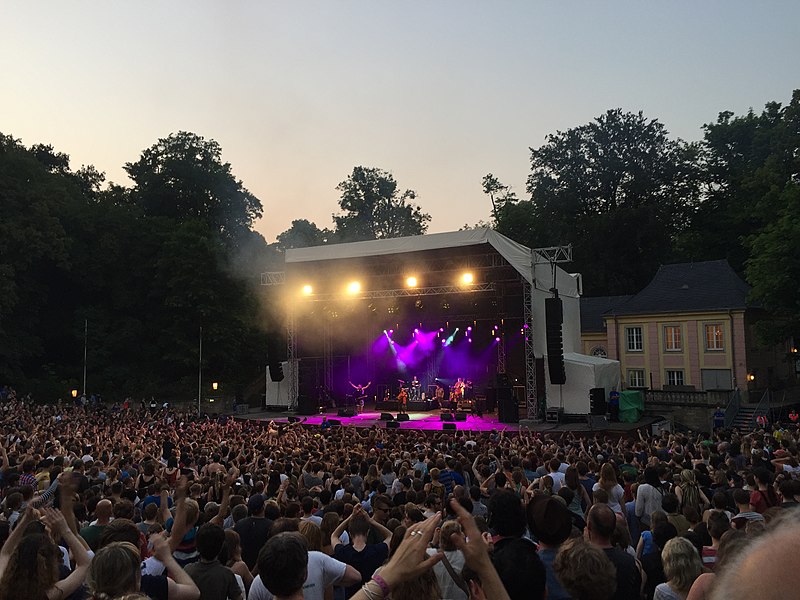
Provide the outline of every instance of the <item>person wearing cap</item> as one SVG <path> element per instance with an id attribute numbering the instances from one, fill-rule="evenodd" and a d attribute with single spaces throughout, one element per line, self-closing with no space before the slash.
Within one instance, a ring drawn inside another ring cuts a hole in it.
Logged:
<path id="1" fill-rule="evenodd" d="M 552 600 L 567 600 L 572 596 L 564 590 L 555 573 L 553 565 L 561 544 L 568 539 L 572 531 L 572 519 L 569 511 L 563 501 L 556 496 L 536 495 L 527 506 L 527 520 L 529 529 L 539 544 L 538 555 L 546 569 L 547 589 L 547 599 Z"/>
<path id="2" fill-rule="evenodd" d="M 264 510 L 265 504 L 263 495 L 255 494 L 248 499 L 247 505 L 249 516 L 239 521 L 234 525 L 233 530 L 239 534 L 242 552 L 242 559 L 251 571 L 255 567 L 258 557 L 258 553 L 266 541 L 273 522 L 266 518 Z"/>

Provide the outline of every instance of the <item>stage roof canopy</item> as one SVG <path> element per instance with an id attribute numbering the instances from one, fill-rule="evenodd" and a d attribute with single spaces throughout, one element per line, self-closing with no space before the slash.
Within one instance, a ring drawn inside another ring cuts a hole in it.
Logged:
<path id="1" fill-rule="evenodd" d="M 307 263 L 340 260 L 365 259 L 375 257 L 462 248 L 489 245 L 521 276 L 529 283 L 534 283 L 534 273 L 540 289 L 549 289 L 552 285 L 552 277 L 549 264 L 537 261 L 534 272 L 532 265 L 533 253 L 530 249 L 488 228 L 481 228 L 461 231 L 406 237 L 328 245 L 286 250 L 287 271 L 291 271 L 291 264 Z M 557 267 L 556 272 L 557 286 L 561 295 L 576 298 L 579 294 L 579 278 Z"/>

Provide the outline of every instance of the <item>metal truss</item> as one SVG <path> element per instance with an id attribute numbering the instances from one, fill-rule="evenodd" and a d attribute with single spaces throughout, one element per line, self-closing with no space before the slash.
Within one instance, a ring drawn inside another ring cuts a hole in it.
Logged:
<path id="1" fill-rule="evenodd" d="M 325 319 L 323 326 L 323 379 L 326 393 L 330 393 L 332 390 L 332 356 L 331 333 L 331 324 L 329 319 Z"/>
<path id="2" fill-rule="evenodd" d="M 525 384 L 526 392 L 526 410 L 528 419 L 538 422 L 539 418 L 536 384 L 536 374 L 534 349 L 533 310 L 532 302 L 533 298 L 532 287 L 527 281 L 523 281 L 524 329 L 525 327 L 524 338 L 525 371 L 526 375 Z"/>
<path id="3" fill-rule="evenodd" d="M 299 366 L 297 356 L 297 343 L 295 313 L 291 305 L 288 310 L 287 319 L 287 352 L 289 387 L 288 393 L 289 395 L 289 410 L 297 410 L 297 400 L 299 393 Z"/>
<path id="4" fill-rule="evenodd" d="M 404 297 L 409 297 L 486 292 L 495 291 L 495 287 L 493 283 L 479 283 L 462 286 L 439 286 L 416 288 L 405 288 L 365 291 L 353 296 L 348 296 L 347 299 L 374 299 Z M 343 299 L 342 294 L 314 294 L 310 296 L 303 297 L 303 300 L 310 301 L 323 301 L 328 302 Z"/>
<path id="5" fill-rule="evenodd" d="M 267 286 L 280 285 L 285 284 L 285 271 L 280 271 L 278 272 L 265 272 L 261 274 L 261 285 Z"/>
<path id="6" fill-rule="evenodd" d="M 506 353 L 505 336 L 502 332 L 500 336 L 500 341 L 497 346 L 497 366 L 496 373 L 506 373 Z"/>
<path id="7" fill-rule="evenodd" d="M 556 246 L 540 248 L 536 248 L 532 250 L 534 264 L 546 264 L 572 262 L 572 244 L 565 246 Z"/>

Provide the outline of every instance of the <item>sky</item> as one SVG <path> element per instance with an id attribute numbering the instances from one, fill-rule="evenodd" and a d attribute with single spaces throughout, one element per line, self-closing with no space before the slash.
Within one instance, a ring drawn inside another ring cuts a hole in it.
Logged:
<path id="1" fill-rule="evenodd" d="M 530 147 L 542 146 L 548 134 L 585 124 L 606 110 L 619 107 L 661 120 L 674 137 L 698 141 L 703 126 L 724 109 L 740 114 L 771 101 L 787 102 L 800 81 L 800 1 L 549 1 L 305 1 L 39 1 L 5 0 L 0 8 L 0 130 L 27 144 L 48 143 L 71 156 L 73 168 L 92 163 L 116 184 L 130 185 L 122 167 L 159 139 L 182 129 L 218 141 L 237 178 L 264 203 L 264 217 L 254 226 L 270 243 L 297 218 L 331 228 L 339 197 L 336 187 L 358 165 L 391 171 L 401 189 L 415 189 L 419 206 L 432 216 L 429 232 L 451 231 L 490 218 L 490 202 L 481 190 L 481 178 L 490 172 L 524 198 Z"/>

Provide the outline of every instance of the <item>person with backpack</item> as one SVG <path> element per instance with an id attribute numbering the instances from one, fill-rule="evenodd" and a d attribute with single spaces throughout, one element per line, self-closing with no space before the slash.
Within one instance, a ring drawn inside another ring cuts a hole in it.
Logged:
<path id="1" fill-rule="evenodd" d="M 752 490 L 750 497 L 750 504 L 754 512 L 762 514 L 769 508 L 776 506 L 780 504 L 772 484 L 772 476 L 770 472 L 764 468 L 758 468 L 753 471 L 756 484 L 756 489 Z"/>

